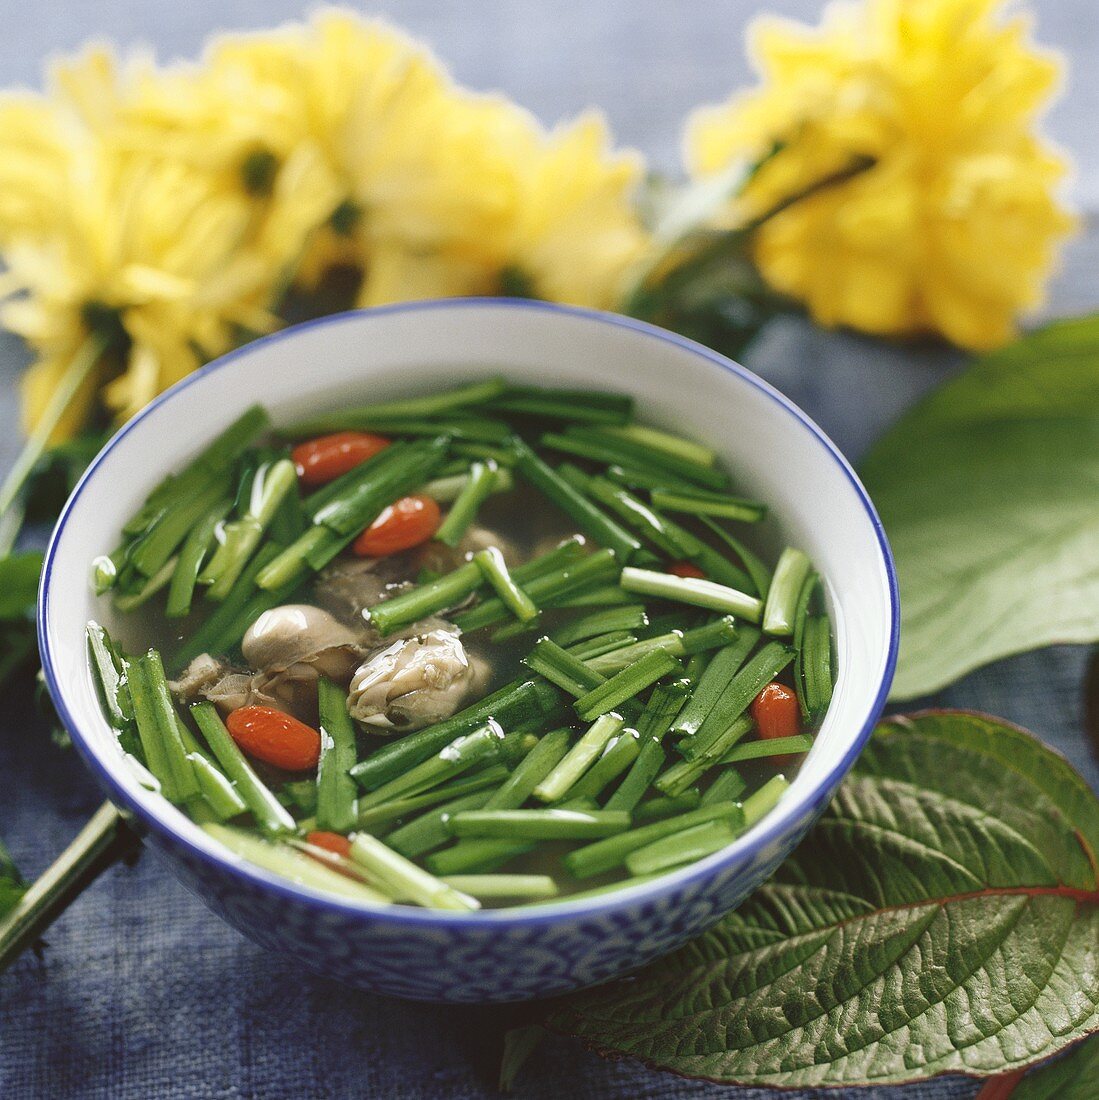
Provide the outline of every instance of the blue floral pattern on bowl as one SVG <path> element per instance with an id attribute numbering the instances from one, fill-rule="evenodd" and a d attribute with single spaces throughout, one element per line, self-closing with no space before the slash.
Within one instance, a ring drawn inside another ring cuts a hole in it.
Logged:
<path id="1" fill-rule="evenodd" d="M 713 926 L 778 868 L 829 800 L 825 796 L 795 833 L 760 848 L 746 864 L 697 878 L 656 897 L 643 897 L 608 909 L 517 922 L 471 921 L 441 929 L 428 923 L 394 924 L 389 913 L 372 918 L 358 911 L 349 913 L 318 898 L 274 896 L 269 889 L 204 861 L 168 834 L 151 834 L 150 843 L 169 857 L 168 864 L 184 884 L 229 923 L 264 948 L 292 955 L 319 973 L 332 974 L 359 988 L 409 999 L 472 1003 L 523 1001 L 601 983 L 662 956 Z"/>

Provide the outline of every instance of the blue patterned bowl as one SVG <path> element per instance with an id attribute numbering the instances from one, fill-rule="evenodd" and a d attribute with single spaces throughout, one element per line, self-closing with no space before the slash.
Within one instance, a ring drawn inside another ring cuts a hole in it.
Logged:
<path id="1" fill-rule="evenodd" d="M 217 361 L 174 387 L 127 424 L 96 458 L 65 507 L 46 555 L 39 608 L 39 645 L 50 693 L 76 745 L 111 800 L 129 814 L 177 876 L 223 918 L 265 947 L 294 954 L 318 971 L 359 987 L 410 998 L 462 1002 L 514 1001 L 554 994 L 603 981 L 656 958 L 710 927 L 774 871 L 825 807 L 864 744 L 884 703 L 896 660 L 898 609 L 892 558 L 873 507 L 848 464 L 821 431 L 790 402 L 742 367 L 681 337 L 626 318 L 538 303 L 501 300 L 454 300 L 419 303 L 331 317 L 267 337 Z M 98 703 L 85 658 L 83 625 L 94 616 L 126 636 L 126 627 L 88 590 L 88 563 L 116 541 L 118 531 L 155 483 L 228 423 L 249 401 L 260 400 L 282 421 L 349 400 L 375 399 L 484 376 L 494 370 L 533 384 L 618 388 L 634 393 L 647 417 L 705 440 L 723 453 L 743 490 L 772 504 L 771 538 L 777 547 L 783 534 L 809 552 L 824 577 L 836 632 L 838 675 L 834 700 L 811 753 L 778 808 L 725 850 L 659 880 L 588 900 L 462 915 L 396 906 L 385 908 L 350 903 L 301 887 L 241 861 L 158 795 L 143 788 L 123 760 Z"/>

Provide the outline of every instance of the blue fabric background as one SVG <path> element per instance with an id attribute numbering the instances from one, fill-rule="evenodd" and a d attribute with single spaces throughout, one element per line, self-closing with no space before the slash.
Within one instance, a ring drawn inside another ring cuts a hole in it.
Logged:
<path id="1" fill-rule="evenodd" d="M 466 1100 L 493 1096 L 501 1037 L 519 1010 L 431 1007 L 368 996 L 314 976 L 292 961 L 266 955 L 208 913 L 152 856 L 114 870 L 89 890 L 50 931 L 44 956 L 26 955 L 0 982 L 0 1094 L 4 1100 L 222 1098 L 261 1100 L 372 1097 L 399 1100 Z M 675 170 L 678 125 L 691 104 L 715 99 L 747 79 L 741 39 L 750 13 L 760 8 L 815 19 L 816 0 L 773 0 L 764 6 L 732 0 L 675 5 L 659 0 L 489 0 L 443 5 L 427 0 L 391 0 L 373 6 L 433 42 L 461 79 L 477 87 L 502 87 L 550 120 L 594 102 L 605 106 L 620 137 L 648 152 L 658 167 Z M 915 398 L 955 369 L 958 357 L 936 348 L 890 348 L 852 336 L 823 333 L 791 319 L 767 331 L 745 361 L 807 409 L 853 459 Z M 154 44 L 163 56 L 188 55 L 215 26 L 263 26 L 307 9 L 296 0 L 192 0 L 39 0 L 32 10 L 0 0 L 9 32 L 0 43 L 0 84 L 38 83 L 43 57 L 95 34 Z M 24 694 L 8 698 L 0 720 L 0 832 L 26 874 L 35 875 L 70 840 L 101 800 L 77 758 L 50 745 L 46 727 Z M 1005 661 L 970 676 L 931 702 L 982 709 L 1029 727 L 1059 749 L 1099 788 L 1099 770 L 1081 731 L 1081 681 L 1088 653 L 1080 647 L 1058 647 Z M 522 1098 L 586 1100 L 773 1095 L 762 1090 L 731 1090 L 597 1059 L 566 1040 L 550 1039 L 531 1060 L 516 1095 Z M 1092 137 L 1099 94 L 1093 63 L 1099 25 L 1091 0 L 1038 5 L 1043 40 L 1063 48 L 1079 61 L 1050 129 L 1082 159 L 1073 194 L 1085 209 L 1099 203 L 1099 155 Z M 1099 234 L 1086 226 L 1053 289 L 1051 312 L 1065 315 L 1099 305 Z M 16 341 L 0 337 L 0 466 L 9 463 L 17 448 L 15 384 L 25 357 Z M 906 1088 L 789 1095 L 962 1100 L 978 1091 L 973 1082 L 954 1078 Z"/>

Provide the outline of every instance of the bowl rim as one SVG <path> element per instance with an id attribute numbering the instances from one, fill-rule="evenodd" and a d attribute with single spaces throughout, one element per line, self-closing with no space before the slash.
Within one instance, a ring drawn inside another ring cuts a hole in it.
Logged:
<path id="1" fill-rule="evenodd" d="M 413 301 L 325 315 L 264 335 L 209 362 L 156 397 L 112 436 L 89 465 L 66 502 L 52 532 L 43 561 L 37 607 L 37 633 L 44 678 L 57 712 L 88 766 L 108 792 L 110 800 L 136 818 L 153 834 L 162 833 L 193 857 L 289 901 L 338 911 L 348 916 L 419 926 L 522 928 L 551 926 L 560 922 L 603 914 L 626 906 L 655 901 L 673 891 L 716 875 L 728 864 L 751 861 L 832 793 L 855 763 L 885 707 L 897 663 L 900 628 L 899 592 L 895 564 L 883 526 L 869 495 L 849 462 L 822 429 L 789 398 L 745 367 L 696 341 L 641 320 L 615 313 L 531 299 L 495 297 L 470 297 Z M 236 857 L 211 837 L 204 836 L 201 844 L 137 800 L 103 763 L 69 707 L 56 673 L 48 616 L 54 559 L 73 509 L 106 458 L 144 418 L 184 390 L 267 344 L 295 338 L 302 331 L 385 315 L 467 309 L 493 309 L 554 314 L 624 329 L 674 346 L 738 377 L 764 394 L 814 438 L 826 456 L 840 468 L 870 520 L 887 578 L 890 622 L 887 656 L 874 697 L 862 727 L 843 755 L 816 784 L 796 799 L 786 799 L 720 852 L 647 882 L 572 901 L 568 897 L 522 908 L 488 908 L 470 913 L 354 901 L 309 888 Z"/>

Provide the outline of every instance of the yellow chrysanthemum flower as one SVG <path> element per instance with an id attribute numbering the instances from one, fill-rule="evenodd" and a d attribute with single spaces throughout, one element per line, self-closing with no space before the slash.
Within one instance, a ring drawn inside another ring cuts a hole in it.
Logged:
<path id="1" fill-rule="evenodd" d="M 330 215 L 341 195 L 315 144 L 304 140 L 284 102 L 242 79 L 241 73 L 212 66 L 179 65 L 161 70 L 140 54 L 121 65 L 109 50 L 95 46 L 75 58 L 54 63 L 51 74 L 52 103 L 57 111 L 70 113 L 88 131 L 111 145 L 118 157 L 170 160 L 208 178 L 212 187 L 253 204 L 252 244 L 279 268 L 297 262 L 309 234 Z"/>
<path id="2" fill-rule="evenodd" d="M 419 250 L 439 249 L 456 224 L 472 227 L 496 201 L 489 185 L 457 194 L 442 184 L 437 165 L 463 138 L 460 116 L 451 108 L 461 99 L 441 67 L 427 51 L 388 26 L 339 11 L 327 11 L 303 25 L 292 25 L 267 33 L 227 37 L 215 41 L 206 57 L 211 80 L 237 88 L 242 97 L 269 104 L 280 141 L 267 143 L 280 161 L 306 148 L 321 165 L 334 197 L 325 226 L 315 237 L 303 263 L 303 280 L 312 283 L 331 263 L 355 263 L 369 269 L 371 249 L 383 243 Z"/>
<path id="3" fill-rule="evenodd" d="M 634 201 L 643 176 L 643 163 L 637 154 L 610 151 L 607 127 L 601 116 L 592 114 L 543 139 L 538 154 L 526 162 L 520 201 L 508 265 L 528 280 L 537 297 L 599 308 L 613 308 L 621 299 L 625 280 L 645 252 L 649 241 L 639 222 Z"/>
<path id="4" fill-rule="evenodd" d="M 72 156 L 64 181 L 64 196 L 48 239 L 17 239 L 4 254 L 8 265 L 0 286 L 4 299 L 0 318 L 6 327 L 23 336 L 38 356 L 25 378 L 24 413 L 28 430 L 36 423 L 57 384 L 91 335 L 98 333 L 110 338 L 110 353 L 70 407 L 54 438 L 65 438 L 84 423 L 97 386 L 112 374 L 106 389 L 106 402 L 122 419 L 139 410 L 160 391 L 239 341 L 242 332 L 267 331 L 277 323 L 266 309 L 278 272 L 247 244 L 253 215 L 247 204 L 212 187 L 208 178 L 162 158 L 144 162 L 103 147 L 93 156 L 87 147 Z"/>
<path id="5" fill-rule="evenodd" d="M 755 261 L 773 287 L 806 303 L 818 322 L 889 335 L 936 332 L 965 347 L 988 348 L 1010 338 L 1018 312 L 1037 303 L 1060 241 L 1074 224 L 1055 196 L 1066 164 L 1036 133 L 1035 122 L 1056 81 L 1059 66 L 1030 45 L 1024 20 L 999 20 L 1000 0 L 869 0 L 830 8 L 819 31 L 771 20 L 756 27 L 753 42 L 762 86 L 721 106 L 700 111 L 691 120 L 685 148 L 692 173 L 709 174 L 738 161 L 764 163 L 746 185 L 739 215 L 756 216 L 864 156 L 875 159 L 872 168 L 791 205 L 759 228 L 755 241 Z"/>
<path id="6" fill-rule="evenodd" d="M 632 203 L 644 170 L 636 154 L 611 152 L 606 124 L 594 114 L 547 135 L 530 115 L 506 101 L 480 101 L 456 132 L 466 135 L 467 154 L 441 157 L 438 171 L 454 195 L 462 195 L 486 181 L 498 201 L 483 208 L 480 221 L 453 218 L 451 237 L 418 249 L 382 242 L 363 288 L 359 304 L 370 305 L 416 296 L 513 293 L 598 308 L 613 308 L 621 299 L 625 281 L 649 244 Z"/>
<path id="7" fill-rule="evenodd" d="M 68 161 L 71 136 L 66 133 L 57 114 L 38 98 L 28 95 L 9 95 L 0 100 L 0 244 L 6 244 L 17 236 L 40 235 L 49 231 L 61 200 L 60 182 L 64 164 Z"/>
<path id="8" fill-rule="evenodd" d="M 523 271 L 523 285 L 532 293 L 595 305 L 612 305 L 624 269 L 644 247 L 644 237 L 629 201 L 641 173 L 636 158 L 610 155 L 603 126 L 590 120 L 549 139 L 529 114 L 502 97 L 474 95 L 455 87 L 429 52 L 388 26 L 339 11 L 327 11 L 306 24 L 217 40 L 206 54 L 211 82 L 237 89 L 239 98 L 269 104 L 282 145 L 267 143 L 281 159 L 289 148 L 313 147 L 340 196 L 332 216 L 312 238 L 301 268 L 301 282 L 311 287 L 333 266 L 354 266 L 364 273 L 358 304 L 372 305 L 418 297 L 498 292 L 513 272 Z"/>
<path id="9" fill-rule="evenodd" d="M 471 293 L 525 293 L 595 306 L 614 306 L 625 274 L 647 244 L 630 202 L 642 169 L 636 157 L 611 151 L 605 126 L 594 117 L 548 135 L 529 114 L 502 97 L 475 95 L 456 87 L 430 53 L 395 29 L 330 9 L 303 24 L 214 40 L 199 63 L 160 68 L 143 55 L 120 62 L 109 49 L 93 47 L 52 67 L 47 97 L 0 97 L 0 240 L 10 267 L 0 286 L 6 324 L 26 337 L 40 358 L 25 380 L 27 425 L 37 422 L 58 382 L 95 331 L 112 335 L 111 356 L 89 380 L 56 434 L 63 437 L 82 423 L 101 384 L 106 404 L 123 418 L 245 332 L 269 329 L 291 278 L 310 291 L 333 266 L 357 271 L 361 304 Z"/>

